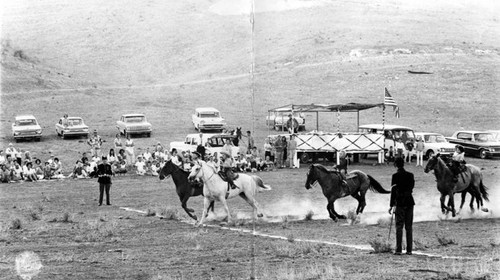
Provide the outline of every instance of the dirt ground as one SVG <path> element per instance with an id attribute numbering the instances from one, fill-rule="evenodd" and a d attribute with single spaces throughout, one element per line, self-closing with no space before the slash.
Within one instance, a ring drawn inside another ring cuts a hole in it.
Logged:
<path id="1" fill-rule="evenodd" d="M 88 147 L 82 139 L 62 140 L 55 135 L 54 124 L 65 113 L 81 117 L 105 139 L 103 151 L 112 147 L 116 121 L 123 113 L 144 112 L 155 129 L 151 138 L 134 138 L 138 153 L 159 142 L 166 146 L 195 132 L 189 118 L 196 107 L 213 106 L 220 110 L 231 128 L 238 126 L 253 131 L 259 148 L 270 131 L 264 124 L 268 109 L 291 103 L 380 103 L 386 86 L 400 107 L 401 118 L 397 120 L 389 109 L 386 122 L 409 126 L 418 131 L 440 132 L 449 137 L 457 129 L 498 129 L 500 99 L 498 70 L 500 66 L 498 1 L 482 1 L 473 5 L 466 1 L 311 1 L 256 1 L 253 34 L 245 1 L 106 1 L 91 0 L 80 2 L 24 0 L 1 3 L 7 11 L 2 17 L 0 147 L 13 142 L 9 129 L 15 114 L 34 113 L 44 129 L 42 141 L 14 143 L 17 147 L 45 160 L 50 152 L 61 158 L 65 175 Z M 68 180 L 0 185 L 0 279 L 9 279 L 87 279 L 379 279 L 500 279 L 499 252 L 500 175 L 498 159 L 483 160 L 468 157 L 466 161 L 480 167 L 490 193 L 489 212 L 470 213 L 466 205 L 458 218 L 443 217 L 439 210 L 439 197 L 433 176 L 413 166 L 407 167 L 417 178 L 414 238 L 416 255 L 374 254 L 369 242 L 385 243 L 389 233 L 388 196 L 367 192 L 367 207 L 356 223 L 330 221 L 326 211 L 326 201 L 318 187 L 308 191 L 304 187 L 307 164 L 298 169 L 258 173 L 274 189 L 256 196 L 268 218 L 256 220 L 254 237 L 251 209 L 241 198 L 228 202 L 235 221 L 230 230 L 218 226 L 224 215 L 219 204 L 206 227 L 195 228 L 181 208 L 171 179 L 161 182 L 157 178 L 129 176 L 113 178 L 112 207 L 97 207 L 97 182 L 90 180 Z M 356 114 L 320 114 L 319 131 L 356 131 Z M 349 166 L 374 176 L 387 189 L 394 167 L 374 164 L 374 158 Z M 360 112 L 360 124 L 382 122 L 381 109 Z M 338 212 L 345 214 L 356 208 L 355 199 L 347 198 L 335 202 Z M 188 204 L 200 215 L 203 199 L 193 197 Z M 316 129 L 315 115 L 306 115 L 306 130 Z M 428 75 L 411 75 L 408 70 L 432 72 Z M 394 245 L 394 230 L 388 243 Z"/>

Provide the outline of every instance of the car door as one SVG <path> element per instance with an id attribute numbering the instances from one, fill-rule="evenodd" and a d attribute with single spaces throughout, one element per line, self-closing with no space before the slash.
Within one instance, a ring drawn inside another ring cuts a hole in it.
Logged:
<path id="1" fill-rule="evenodd" d="M 457 139 L 456 143 L 464 147 L 465 153 L 470 155 L 475 153 L 473 146 L 473 143 L 472 134 L 467 132 L 461 132 L 457 134 Z"/>

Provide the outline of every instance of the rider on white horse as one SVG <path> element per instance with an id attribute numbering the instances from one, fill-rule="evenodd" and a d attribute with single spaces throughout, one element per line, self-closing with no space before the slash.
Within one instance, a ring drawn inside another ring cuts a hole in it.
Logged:
<path id="1" fill-rule="evenodd" d="M 222 172 L 226 175 L 226 179 L 229 184 L 233 190 L 234 189 L 238 187 L 234 184 L 233 177 L 234 175 L 232 170 L 233 160 L 230 154 L 225 151 L 221 151 L 222 159 L 221 168 Z"/>

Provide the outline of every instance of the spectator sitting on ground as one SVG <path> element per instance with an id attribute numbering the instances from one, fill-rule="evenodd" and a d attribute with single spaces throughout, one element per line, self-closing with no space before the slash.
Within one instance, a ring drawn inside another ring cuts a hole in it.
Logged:
<path id="1" fill-rule="evenodd" d="M 146 164 L 143 160 L 143 158 L 140 154 L 137 159 L 137 160 L 134 165 L 135 165 L 136 169 L 136 174 L 142 176 L 146 174 Z"/>
<path id="2" fill-rule="evenodd" d="M 1 148 L 0 150 L 0 164 L 5 164 L 6 160 L 6 158 L 4 154 L 4 152 Z"/>
<path id="3" fill-rule="evenodd" d="M 161 169 L 160 164 L 160 162 L 152 162 L 151 167 L 151 175 L 154 176 L 158 176 Z"/>
<path id="4" fill-rule="evenodd" d="M 127 164 L 125 160 L 123 160 L 118 164 L 116 166 L 116 170 L 115 168 L 114 173 L 119 174 L 123 174 L 127 173 L 128 169 L 127 171 Z"/>
<path id="5" fill-rule="evenodd" d="M 38 181 L 38 178 L 36 174 L 35 169 L 33 169 L 33 165 L 32 162 L 27 162 L 26 165 L 26 169 L 22 172 L 24 172 L 24 178 L 26 181 L 30 181 L 34 182 Z"/>
<path id="6" fill-rule="evenodd" d="M 146 148 L 146 150 L 143 154 L 143 157 L 146 162 L 150 161 L 152 159 L 152 155 L 149 148 L 150 147 Z"/>
<path id="7" fill-rule="evenodd" d="M 51 172 L 52 176 L 51 177 L 56 179 L 60 179 L 64 178 L 64 175 L 62 173 L 62 165 L 58 158 L 56 157 L 55 157 L 51 165 Z"/>
<path id="8" fill-rule="evenodd" d="M 83 164 L 80 160 L 77 160 L 72 172 L 69 176 L 68 174 L 68 178 L 71 178 L 76 179 L 76 178 L 80 179 L 84 178 L 88 178 L 87 172 L 85 170 Z"/>
<path id="9" fill-rule="evenodd" d="M 47 160 L 44 164 L 44 166 L 43 173 L 44 171 L 43 178 L 45 180 L 50 180 L 52 175 L 51 167 L 49 162 Z"/>
<path id="10" fill-rule="evenodd" d="M 115 156 L 115 152 L 113 148 L 112 147 L 109 151 L 108 158 L 108 163 L 110 163 L 112 165 L 117 162 L 117 159 L 118 161 L 116 154 Z"/>
<path id="11" fill-rule="evenodd" d="M 3 183 L 8 183 L 10 182 L 12 178 L 12 174 L 11 170 L 7 169 L 6 165 L 5 164 L 1 164 L 3 165 L 0 165 L 0 182 Z"/>
<path id="12" fill-rule="evenodd" d="M 43 177 L 44 172 L 43 171 L 43 167 L 41 163 L 41 160 L 37 158 L 36 160 L 35 158 L 35 166 L 34 164 L 35 173 L 37 174 L 38 178 L 39 179 L 43 179 L 44 175 Z"/>
<path id="13" fill-rule="evenodd" d="M 264 162 L 266 166 L 266 170 L 269 171 L 273 171 L 274 169 L 274 162 L 272 161 L 271 160 L 270 156 L 266 156 L 266 158 Z"/>
<path id="14" fill-rule="evenodd" d="M 14 163 L 14 166 L 12 170 L 12 181 L 16 181 L 24 180 L 23 173 L 23 169 L 16 160 Z"/>
<path id="15" fill-rule="evenodd" d="M 238 154 L 235 162 L 236 166 L 236 170 L 239 172 L 243 172 L 246 171 L 247 165 L 248 167 L 248 163 L 245 158 L 239 152 Z"/>
<path id="16" fill-rule="evenodd" d="M 82 156 L 81 160 L 83 164 L 84 163 L 89 160 L 89 159 L 86 152 L 82 152 Z"/>
<path id="17" fill-rule="evenodd" d="M 265 162 L 265 161 L 261 160 L 263 159 L 259 157 L 257 160 L 257 171 L 265 171 L 267 170 L 267 166 Z"/>

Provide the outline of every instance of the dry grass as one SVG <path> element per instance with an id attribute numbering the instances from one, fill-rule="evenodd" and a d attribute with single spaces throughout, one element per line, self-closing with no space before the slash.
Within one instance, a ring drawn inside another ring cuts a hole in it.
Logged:
<path id="1" fill-rule="evenodd" d="M 22 224 L 20 219 L 18 218 L 16 218 L 12 220 L 11 221 L 9 229 L 18 230 L 20 230 L 22 228 Z"/>
<path id="2" fill-rule="evenodd" d="M 282 280 L 296 280 L 313 279 L 317 280 L 338 279 L 350 279 L 343 269 L 330 263 L 315 263 L 304 266 L 306 267 L 299 268 L 292 263 L 282 262 L 282 263 L 270 265 L 266 264 L 263 268 L 257 271 L 257 279 Z"/>
<path id="3" fill-rule="evenodd" d="M 385 239 L 379 238 L 375 238 L 368 241 L 369 245 L 370 244 L 374 251 L 374 253 L 387 253 L 392 252 L 392 247 L 390 243 Z"/>
<path id="4" fill-rule="evenodd" d="M 147 209 L 147 211 L 145 215 L 147 217 L 157 216 L 156 215 L 156 211 L 152 209 Z"/>
<path id="5" fill-rule="evenodd" d="M 439 244 L 442 246 L 455 245 L 457 244 L 455 240 L 451 237 L 449 236 L 445 236 L 445 234 L 441 233 L 435 233 L 435 235 Z"/>
<path id="6" fill-rule="evenodd" d="M 304 220 L 307 221 L 311 221 L 314 215 L 314 211 L 313 210 L 309 210 L 305 216 Z"/>

